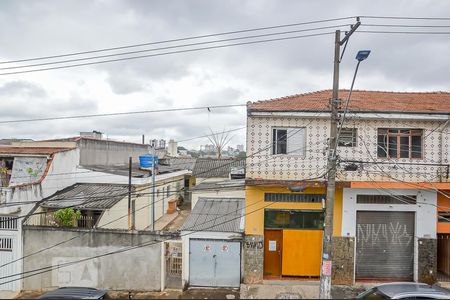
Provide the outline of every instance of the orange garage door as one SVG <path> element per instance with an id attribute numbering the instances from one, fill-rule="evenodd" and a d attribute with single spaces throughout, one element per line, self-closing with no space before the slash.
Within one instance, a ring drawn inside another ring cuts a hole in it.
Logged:
<path id="1" fill-rule="evenodd" d="M 282 270 L 282 275 L 287 276 L 320 276 L 321 255 L 322 247 L 322 240 L 323 230 L 288 230 L 284 229 L 283 234 Z"/>

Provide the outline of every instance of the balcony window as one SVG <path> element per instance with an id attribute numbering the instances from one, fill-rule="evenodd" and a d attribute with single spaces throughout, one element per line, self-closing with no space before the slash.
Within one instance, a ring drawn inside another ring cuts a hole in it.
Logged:
<path id="1" fill-rule="evenodd" d="M 396 159 L 400 158 L 417 159 L 422 159 L 423 129 L 389 129 L 381 128 L 378 129 L 377 152 L 378 158 L 392 158 Z"/>
<path id="2" fill-rule="evenodd" d="M 305 128 L 273 128 L 272 137 L 273 141 L 272 154 L 304 155 L 305 153 Z"/>

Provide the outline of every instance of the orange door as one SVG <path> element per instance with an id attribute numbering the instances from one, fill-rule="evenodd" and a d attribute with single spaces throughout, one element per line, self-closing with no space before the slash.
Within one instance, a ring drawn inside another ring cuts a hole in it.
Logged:
<path id="1" fill-rule="evenodd" d="M 282 266 L 282 254 L 283 234 L 283 230 L 265 230 L 264 235 L 264 275 L 275 276 L 281 276 Z"/>
<path id="2" fill-rule="evenodd" d="M 291 276 L 320 276 L 321 257 L 322 247 L 322 242 L 323 230 L 283 230 L 283 245 L 282 270 L 282 275 Z"/>

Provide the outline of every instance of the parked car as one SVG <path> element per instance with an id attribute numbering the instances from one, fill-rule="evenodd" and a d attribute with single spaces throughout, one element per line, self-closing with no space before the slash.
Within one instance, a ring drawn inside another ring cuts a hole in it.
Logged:
<path id="1" fill-rule="evenodd" d="M 357 296 L 357 299 L 450 299 L 450 290 L 438 286 L 434 286 L 422 283 L 401 282 L 399 283 L 391 283 L 379 285 L 369 289 L 362 293 Z"/>
<path id="2" fill-rule="evenodd" d="M 107 295 L 106 291 L 93 288 L 81 287 L 62 287 L 44 294 L 37 298 L 40 299 L 105 299 Z"/>

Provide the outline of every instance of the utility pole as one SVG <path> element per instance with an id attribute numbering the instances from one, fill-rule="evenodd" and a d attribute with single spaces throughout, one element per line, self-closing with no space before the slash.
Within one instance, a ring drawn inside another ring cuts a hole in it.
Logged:
<path id="1" fill-rule="evenodd" d="M 133 227 L 131 223 L 131 193 L 132 189 L 131 185 L 132 171 L 132 157 L 129 157 L 129 163 L 128 186 L 128 225 L 129 231 Z"/>
<path id="2" fill-rule="evenodd" d="M 152 206 L 151 204 L 152 210 L 152 229 L 154 232 L 155 228 L 155 143 L 153 140 L 151 145 L 152 149 L 152 190 Z"/>
<path id="3" fill-rule="evenodd" d="M 340 37 L 341 33 L 340 30 L 336 30 L 335 34 L 334 65 L 332 97 L 330 101 L 331 111 L 331 119 L 327 166 L 327 190 L 325 206 L 325 217 L 322 250 L 322 258 L 319 299 L 331 299 L 331 285 L 332 263 L 332 245 L 333 223 L 333 210 L 336 186 L 335 185 L 336 179 L 337 157 L 335 149 L 337 144 L 337 132 L 339 120 L 338 110 L 340 105 L 339 92 L 339 68 L 341 59 L 340 48 L 343 44 L 347 42 L 352 33 L 359 27 L 360 22 L 358 17 L 357 22 L 345 36 L 341 41 Z"/>

